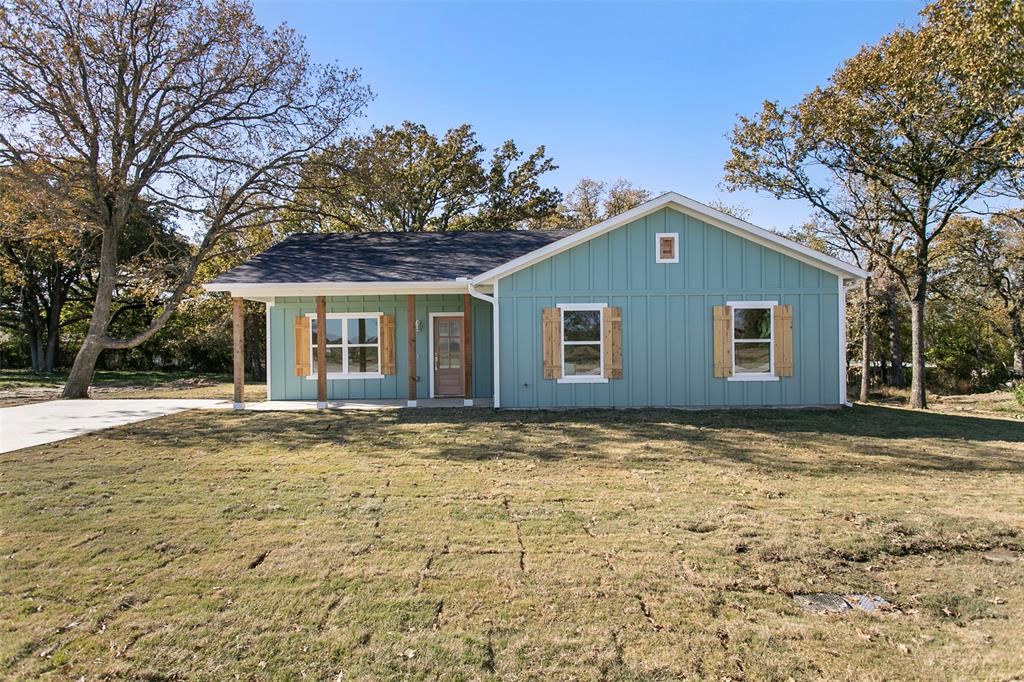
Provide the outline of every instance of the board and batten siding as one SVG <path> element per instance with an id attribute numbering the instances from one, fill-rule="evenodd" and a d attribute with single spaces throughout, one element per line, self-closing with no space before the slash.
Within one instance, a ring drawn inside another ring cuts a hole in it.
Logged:
<path id="1" fill-rule="evenodd" d="M 502 407 L 786 406 L 839 404 L 840 365 L 838 276 L 754 243 L 668 207 L 500 279 L 498 286 L 501 331 L 500 386 Z M 713 376 L 712 308 L 735 300 L 768 300 L 793 306 L 793 376 L 765 382 L 731 381 Z M 563 303 L 604 303 L 622 308 L 623 378 L 602 383 L 561 383 L 543 377 L 541 320 L 543 308 Z M 679 233 L 679 263 L 656 263 L 656 234 Z"/>
<path id="2" fill-rule="evenodd" d="M 408 360 L 406 296 L 394 296 L 327 296 L 326 302 L 327 313 L 358 312 L 379 312 L 395 316 L 396 359 L 397 373 L 380 379 L 328 379 L 328 400 L 408 399 Z M 294 318 L 315 312 L 315 297 L 278 297 L 270 308 L 269 335 L 271 400 L 316 400 L 316 381 L 296 376 L 294 370 Z M 491 398 L 493 393 L 492 331 L 492 310 L 488 303 L 474 299 L 472 307 L 472 324 L 473 398 Z M 416 336 L 418 385 L 416 399 L 428 399 L 430 394 L 429 379 L 429 312 L 462 312 L 464 299 L 462 295 L 417 295 L 416 300 L 416 318 L 420 323 L 420 330 Z"/>

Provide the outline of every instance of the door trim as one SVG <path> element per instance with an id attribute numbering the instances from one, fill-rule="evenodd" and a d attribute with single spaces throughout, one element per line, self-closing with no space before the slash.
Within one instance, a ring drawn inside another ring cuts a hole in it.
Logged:
<path id="1" fill-rule="evenodd" d="M 432 312 L 428 314 L 429 340 L 428 344 L 429 378 L 429 396 L 431 399 L 435 398 L 435 370 L 434 353 L 435 319 L 438 317 L 464 317 L 463 311 L 455 311 L 453 312 Z M 465 356 L 464 333 L 461 345 L 462 362 L 465 363 Z M 468 397 L 469 387 L 464 387 L 464 398 Z"/>

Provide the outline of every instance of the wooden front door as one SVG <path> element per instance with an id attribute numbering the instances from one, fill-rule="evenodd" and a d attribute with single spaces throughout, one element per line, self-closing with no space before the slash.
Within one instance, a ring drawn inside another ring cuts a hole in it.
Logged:
<path id="1" fill-rule="evenodd" d="M 433 341 L 434 395 L 438 397 L 454 397 L 465 396 L 464 369 L 463 320 L 461 316 L 436 316 L 434 320 Z"/>

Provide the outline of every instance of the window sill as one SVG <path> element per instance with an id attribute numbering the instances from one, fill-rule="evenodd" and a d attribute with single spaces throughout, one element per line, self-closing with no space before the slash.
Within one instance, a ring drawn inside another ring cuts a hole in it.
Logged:
<path id="1" fill-rule="evenodd" d="M 757 374 L 741 374 L 727 377 L 727 381 L 734 382 L 732 381 L 741 382 L 769 382 L 778 381 L 779 377 L 771 375 Z"/>
<path id="2" fill-rule="evenodd" d="M 557 383 L 608 383 L 608 378 L 597 376 L 564 376 L 557 379 Z"/>
<path id="3" fill-rule="evenodd" d="M 346 374 L 342 373 L 327 373 L 327 379 L 330 380 L 364 379 L 383 379 L 384 375 L 381 373 L 350 373 Z M 311 380 L 317 380 L 317 374 L 306 375 L 306 379 Z"/>

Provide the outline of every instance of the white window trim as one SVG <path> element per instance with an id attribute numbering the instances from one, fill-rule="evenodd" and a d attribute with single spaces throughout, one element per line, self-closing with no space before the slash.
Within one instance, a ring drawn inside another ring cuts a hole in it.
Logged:
<path id="1" fill-rule="evenodd" d="M 679 263 L 679 233 L 657 233 L 655 236 L 655 249 L 656 263 Z M 671 237 L 673 241 L 673 258 L 665 259 L 661 257 L 661 251 L 660 247 L 662 238 Z"/>
<path id="2" fill-rule="evenodd" d="M 730 324 L 730 340 L 732 351 L 732 375 L 728 377 L 726 381 L 758 381 L 767 382 L 779 380 L 775 369 L 774 309 L 778 301 L 730 301 L 725 304 L 733 310 L 740 309 L 768 309 L 770 316 L 769 358 L 770 368 L 769 373 L 736 373 L 736 356 L 735 349 L 737 341 L 735 337 L 735 321 L 734 312 Z M 749 342 L 759 342 L 763 343 L 763 340 L 757 341 L 749 340 Z M 739 343 L 748 342 L 739 339 Z"/>
<path id="3" fill-rule="evenodd" d="M 340 319 L 344 320 L 356 318 L 376 318 L 378 327 L 378 337 L 376 345 L 378 352 L 378 367 L 382 361 L 381 355 L 380 328 L 382 312 L 347 312 L 343 313 L 326 313 L 326 319 Z M 364 379 L 384 379 L 383 372 L 327 372 L 327 380 Z M 311 329 L 312 320 L 317 319 L 317 313 L 307 313 L 306 317 L 310 320 L 310 333 L 311 355 L 310 365 L 312 369 L 317 351 L 317 344 L 313 343 Z M 328 347 L 339 347 L 346 348 L 350 346 L 346 341 L 341 344 L 328 344 Z M 311 372 L 305 379 L 314 380 L 318 379 L 318 372 Z M 343 353 L 343 362 L 346 366 L 348 361 L 347 353 Z M 358 344 L 354 347 L 359 347 L 365 345 L 369 348 L 370 344 Z M 343 323 L 343 337 L 345 331 Z"/>
<path id="4" fill-rule="evenodd" d="M 600 311 L 609 306 L 605 303 L 565 303 L 556 305 L 560 312 L 560 357 L 561 376 L 557 379 L 557 383 L 608 383 L 608 378 L 604 376 L 604 314 L 600 315 L 599 346 L 599 359 L 600 375 L 565 376 L 564 348 L 566 344 L 573 345 L 593 345 L 593 342 L 566 342 L 564 336 L 564 311 Z"/>

